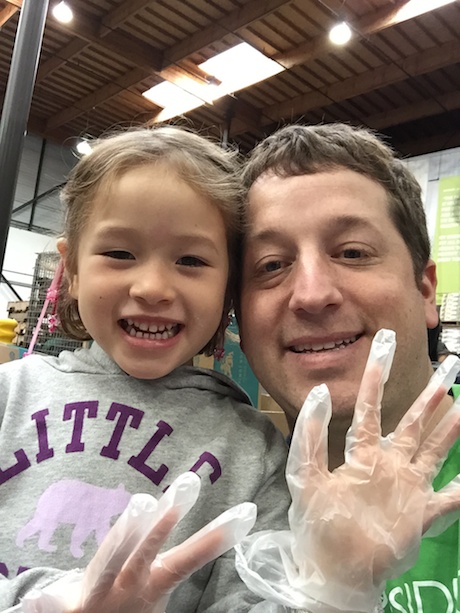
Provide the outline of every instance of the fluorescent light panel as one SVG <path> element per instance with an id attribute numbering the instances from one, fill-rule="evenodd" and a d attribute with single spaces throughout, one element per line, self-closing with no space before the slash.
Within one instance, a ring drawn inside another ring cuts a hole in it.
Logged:
<path id="1" fill-rule="evenodd" d="M 436 9 L 454 2 L 456 0 L 409 0 L 406 4 L 397 11 L 396 17 L 399 22 L 411 19 Z"/>
<path id="2" fill-rule="evenodd" d="M 200 69 L 211 76 L 217 78 L 221 83 L 217 85 L 205 83 L 199 83 L 185 76 L 179 79 L 173 84 L 165 81 L 144 92 L 143 95 L 164 109 L 157 118 L 159 122 L 191 110 L 205 103 L 210 103 L 223 96 L 237 91 L 268 78 L 284 70 L 280 64 L 268 58 L 257 50 L 246 43 L 242 43 L 221 53 L 199 65 Z"/>

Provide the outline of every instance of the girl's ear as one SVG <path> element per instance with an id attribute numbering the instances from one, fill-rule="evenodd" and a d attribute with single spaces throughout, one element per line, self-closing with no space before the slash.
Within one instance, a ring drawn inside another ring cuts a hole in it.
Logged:
<path id="1" fill-rule="evenodd" d="M 78 293 L 78 276 L 75 274 L 70 272 L 68 266 L 68 244 L 67 239 L 62 237 L 57 240 L 57 248 L 63 261 L 64 265 L 64 273 L 67 279 L 68 285 L 68 289 L 69 293 L 73 298 L 77 299 Z"/>

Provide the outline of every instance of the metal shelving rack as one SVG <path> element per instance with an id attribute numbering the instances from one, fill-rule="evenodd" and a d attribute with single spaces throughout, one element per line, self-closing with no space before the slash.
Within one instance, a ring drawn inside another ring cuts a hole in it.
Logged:
<path id="1" fill-rule="evenodd" d="M 24 346 L 28 347 L 32 338 L 33 333 L 46 298 L 47 291 L 53 279 L 60 257 L 58 253 L 54 252 L 44 252 L 38 255 L 35 266 L 31 292 L 27 317 L 27 324 L 24 336 Z M 47 317 L 45 315 L 37 340 L 34 352 L 57 356 L 63 350 L 73 350 L 82 346 L 82 342 L 73 340 L 65 337 L 58 331 L 50 332 L 48 328 L 48 322 Z M 51 314 L 52 305 L 50 303 L 47 315 Z"/>

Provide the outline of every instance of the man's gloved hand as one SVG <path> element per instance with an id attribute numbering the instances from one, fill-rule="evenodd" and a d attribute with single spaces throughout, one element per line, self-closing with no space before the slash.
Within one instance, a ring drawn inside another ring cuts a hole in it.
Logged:
<path id="1" fill-rule="evenodd" d="M 296 422 L 286 472 L 292 503 L 289 513 L 290 531 L 278 533 L 256 533 L 237 546 L 237 567 L 248 586 L 256 592 L 283 605 L 305 609 L 312 613 L 369 612 L 376 608 L 386 580 L 400 575 L 415 562 L 422 535 L 436 519 L 460 508 L 460 483 L 453 482 L 435 494 L 431 483 L 448 451 L 460 433 L 460 402 L 453 406 L 432 432 L 426 435 L 430 420 L 450 387 L 460 366 L 460 360 L 453 357 L 446 360 L 433 376 L 431 381 L 400 422 L 395 431 L 387 437 L 381 436 L 380 409 L 384 384 L 387 380 L 395 349 L 394 331 L 382 330 L 375 337 L 358 396 L 352 425 L 347 434 L 344 464 L 330 473 L 328 466 L 328 427 L 331 417 L 331 399 L 326 385 L 315 387 L 307 398 Z"/>

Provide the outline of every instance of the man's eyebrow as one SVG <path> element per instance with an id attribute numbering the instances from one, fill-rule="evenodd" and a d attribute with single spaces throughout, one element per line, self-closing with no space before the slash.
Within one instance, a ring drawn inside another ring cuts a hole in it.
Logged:
<path id="1" fill-rule="evenodd" d="M 254 231 L 252 227 L 249 226 L 245 233 L 245 239 L 248 239 L 252 241 L 263 242 L 267 242 L 274 241 L 282 235 L 282 232 L 276 229 L 268 229 L 260 231 Z"/>
<path id="2" fill-rule="evenodd" d="M 346 231 L 350 229 L 365 229 L 376 228 L 376 227 L 372 220 L 365 217 L 355 215 L 347 214 L 343 214 L 345 215 L 340 215 L 333 218 L 328 221 L 327 226 L 340 232 Z"/>
<path id="3" fill-rule="evenodd" d="M 340 233 L 353 229 L 378 229 L 372 221 L 365 217 L 346 214 L 333 217 L 325 222 L 325 227 L 328 231 L 332 231 Z M 282 240 L 284 235 L 283 231 L 277 228 L 267 228 L 257 232 L 250 224 L 245 234 L 245 240 L 263 243 Z"/>

